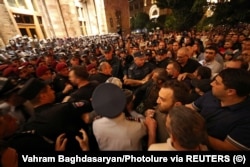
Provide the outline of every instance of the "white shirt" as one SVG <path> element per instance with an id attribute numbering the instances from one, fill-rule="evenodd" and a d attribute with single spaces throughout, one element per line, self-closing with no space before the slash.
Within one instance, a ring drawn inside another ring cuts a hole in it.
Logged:
<path id="1" fill-rule="evenodd" d="M 149 148 L 148 147 L 148 151 L 177 151 L 172 145 L 172 143 L 171 138 L 168 138 L 166 143 L 161 143 L 151 144 Z"/>
<path id="2" fill-rule="evenodd" d="M 211 62 L 207 62 L 204 60 L 202 60 L 198 62 L 200 63 L 200 64 L 207 67 L 211 69 L 212 73 L 212 75 L 216 73 L 219 73 L 223 68 L 223 66 L 215 60 Z"/>
<path id="3" fill-rule="evenodd" d="M 146 134 L 146 128 L 144 124 L 145 123 L 140 122 L 130 121 L 126 119 L 124 113 L 122 113 L 122 114 L 115 118 L 111 119 L 112 118 L 103 117 L 94 121 L 93 124 L 93 132 L 96 138 L 100 150 L 111 150 L 122 151 L 141 150 L 142 148 L 141 140 Z"/>

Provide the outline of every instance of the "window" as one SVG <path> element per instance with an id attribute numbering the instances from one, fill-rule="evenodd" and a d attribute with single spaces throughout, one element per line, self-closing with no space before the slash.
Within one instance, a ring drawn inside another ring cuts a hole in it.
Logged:
<path id="1" fill-rule="evenodd" d="M 113 29 L 113 20 L 114 19 L 110 18 L 110 25 Z"/>
<path id="2" fill-rule="evenodd" d="M 136 10 L 139 9 L 139 5 L 136 3 L 134 7 Z"/>
<path id="3" fill-rule="evenodd" d="M 27 8 L 25 1 L 26 0 L 7 0 L 7 1 L 10 6 L 24 9 L 28 9 Z"/>
<path id="4" fill-rule="evenodd" d="M 43 24 L 42 21 L 42 17 L 40 16 L 37 17 L 39 24 Z"/>
<path id="5" fill-rule="evenodd" d="M 33 16 L 27 15 L 23 15 L 24 23 L 33 24 L 34 24 Z"/>
<path id="6" fill-rule="evenodd" d="M 83 25 L 81 20 L 79 23 L 81 28 Z"/>
<path id="7" fill-rule="evenodd" d="M 28 33 L 26 29 L 27 28 L 19 28 L 20 31 L 23 36 L 27 35 L 28 37 Z"/>
<path id="8" fill-rule="evenodd" d="M 151 4 L 153 4 L 157 3 L 157 0 L 151 0 Z"/>
<path id="9" fill-rule="evenodd" d="M 129 7 L 130 11 L 133 11 L 133 5 L 130 5 Z"/>
<path id="10" fill-rule="evenodd" d="M 142 0 L 139 5 L 141 9 L 142 8 L 144 7 L 144 2 Z"/>
<path id="11" fill-rule="evenodd" d="M 155 10 L 152 15 L 157 15 L 159 13 L 157 12 L 159 11 Z"/>
<path id="12" fill-rule="evenodd" d="M 36 29 L 35 28 L 31 28 L 29 29 L 31 34 L 33 38 L 36 36 L 37 36 Z"/>
<path id="13" fill-rule="evenodd" d="M 83 8 L 81 7 L 76 7 L 78 19 L 79 17 L 82 21 L 83 19 Z"/>
<path id="14" fill-rule="evenodd" d="M 13 15 L 17 23 L 21 23 L 34 24 L 34 20 L 32 15 L 25 15 L 13 13 Z"/>
<path id="15" fill-rule="evenodd" d="M 77 14 L 78 18 L 79 16 L 80 18 L 79 7 L 76 7 Z"/>
<path id="16" fill-rule="evenodd" d="M 10 6 L 14 7 L 18 7 L 16 1 L 14 0 L 7 0 L 7 1 L 9 5 Z"/>

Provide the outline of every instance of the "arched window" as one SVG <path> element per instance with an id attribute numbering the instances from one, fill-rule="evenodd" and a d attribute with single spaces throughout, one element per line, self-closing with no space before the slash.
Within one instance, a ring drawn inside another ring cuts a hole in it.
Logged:
<path id="1" fill-rule="evenodd" d="M 150 9 L 149 13 L 150 19 L 154 19 L 159 17 L 160 11 L 158 7 L 156 6 L 158 5 L 153 5 Z"/>

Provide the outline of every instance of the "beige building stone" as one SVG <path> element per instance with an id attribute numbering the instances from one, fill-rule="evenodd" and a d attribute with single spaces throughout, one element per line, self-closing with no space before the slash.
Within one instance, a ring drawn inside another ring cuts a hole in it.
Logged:
<path id="1" fill-rule="evenodd" d="M 71 37 L 75 37 L 83 35 L 93 35 L 111 33 L 115 33 L 120 26 L 125 33 L 129 32 L 129 4 L 127 0 L 0 0 L 0 20 L 1 24 L 0 33 L 0 48 L 1 46 L 1 40 L 6 45 L 10 39 L 18 34 L 33 37 L 37 37 L 38 39 L 58 37 L 60 38 Z M 111 19 L 114 22 L 110 22 Z"/>

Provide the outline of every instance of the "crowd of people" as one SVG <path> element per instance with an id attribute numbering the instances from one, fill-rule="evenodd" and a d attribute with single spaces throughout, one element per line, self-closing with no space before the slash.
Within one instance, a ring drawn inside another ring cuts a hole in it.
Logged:
<path id="1" fill-rule="evenodd" d="M 117 34 L 111 34 L 71 38 L 35 39 L 25 36 L 18 35 L 9 40 L 9 44 L 0 51 L 1 111 L 1 125 L 0 134 L 2 142 L 1 150 L 22 151 L 67 151 L 128 150 L 250 150 L 250 104 L 249 100 L 250 86 L 250 26 L 245 24 L 245 27 L 219 28 L 206 32 L 164 32 L 160 30 L 149 34 L 130 34 L 124 37 Z"/>

